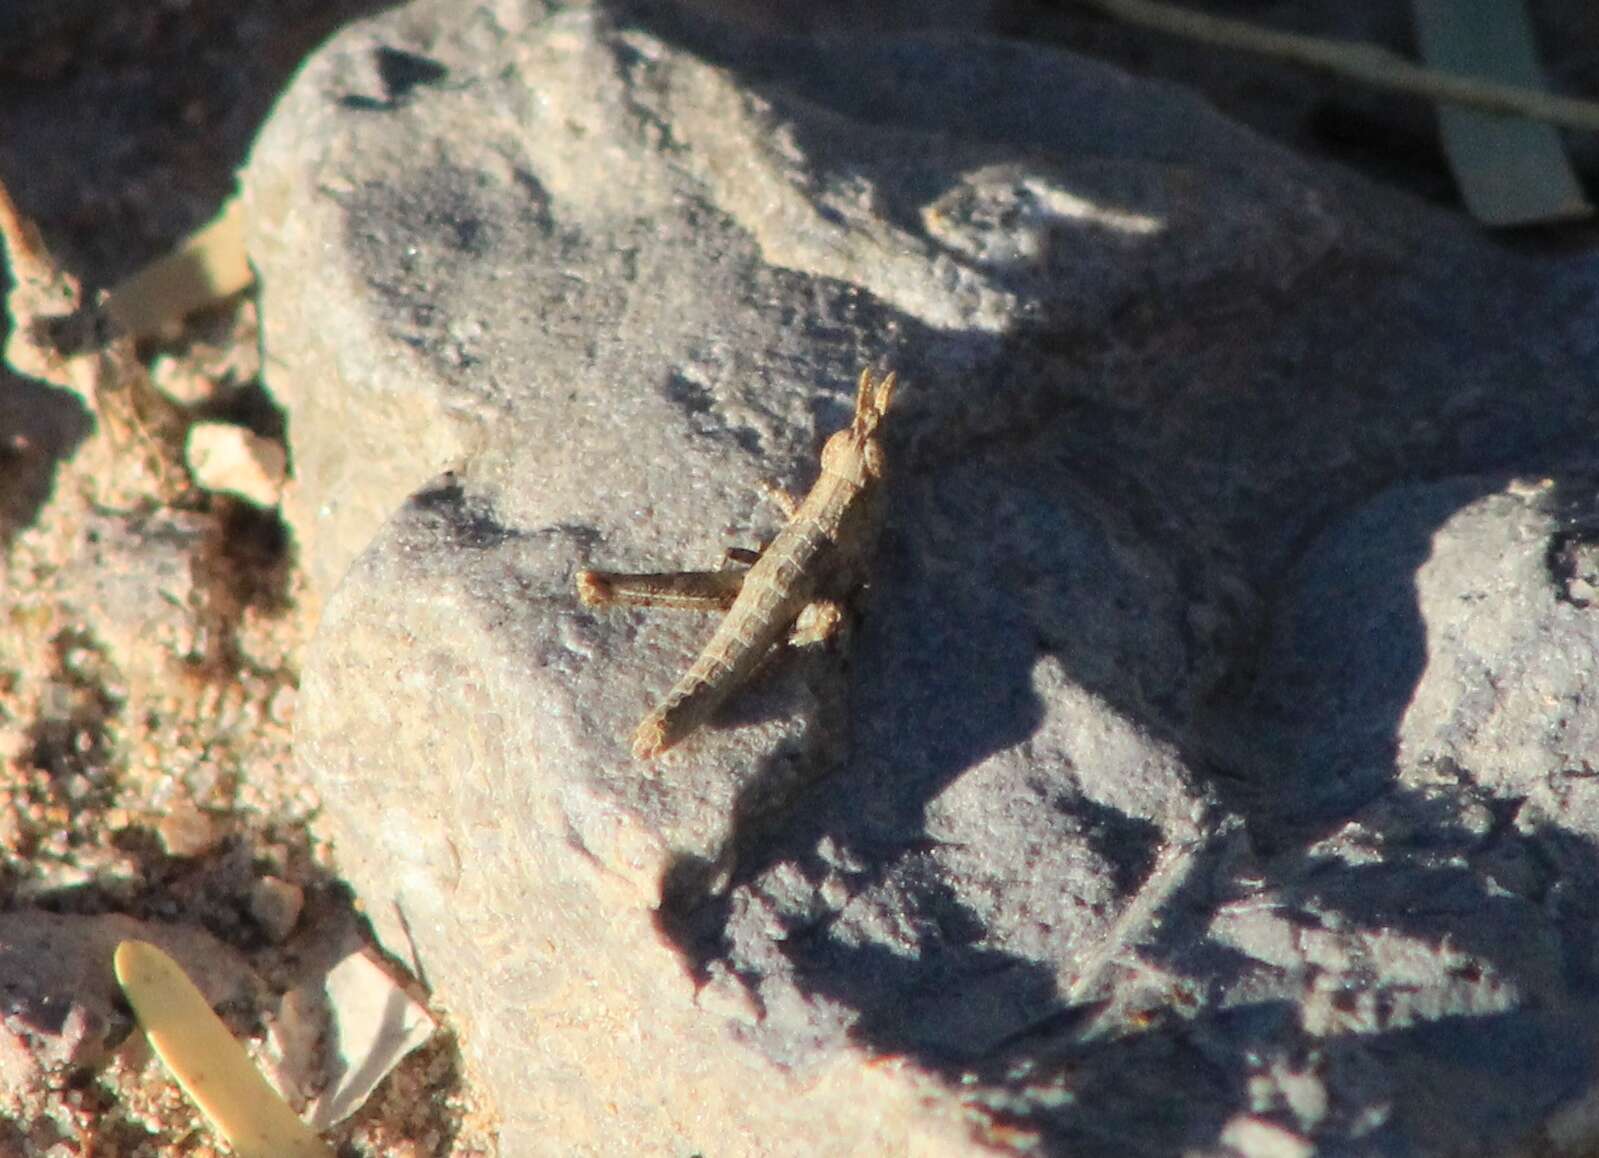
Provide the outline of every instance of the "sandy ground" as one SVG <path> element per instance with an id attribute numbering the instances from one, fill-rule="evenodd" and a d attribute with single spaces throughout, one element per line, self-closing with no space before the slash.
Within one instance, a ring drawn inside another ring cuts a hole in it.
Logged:
<path id="1" fill-rule="evenodd" d="M 289 987 L 319 946 L 360 920 L 317 832 L 317 802 L 296 779 L 290 748 L 298 667 L 313 615 L 301 597 L 292 541 L 274 511 L 198 487 L 185 466 L 184 443 L 196 422 L 223 422 L 281 443 L 285 423 L 260 384 L 254 305 L 246 292 L 117 358 L 94 355 L 0 374 L 0 617 L 0 913 L 29 909 L 79 915 L 110 913 L 201 927 L 241 954 L 274 992 Z M 0 16 L 0 181 L 87 302 L 164 252 L 221 210 L 256 129 L 296 65 L 327 31 L 373 6 L 346 2 L 114 4 L 22 0 Z M 40 1039 L 28 1079 L 0 1082 L 0 1153 L 115 1156 L 219 1153 L 219 1143 L 120 1017 L 78 1041 Z M 393 1073 L 356 1117 L 327 1135 L 343 1154 L 461 1155 L 493 1153 L 492 1124 L 470 1096 L 443 1010 L 444 1029 Z M 15 294 L 6 333 L 15 340 L 61 314 Z"/>

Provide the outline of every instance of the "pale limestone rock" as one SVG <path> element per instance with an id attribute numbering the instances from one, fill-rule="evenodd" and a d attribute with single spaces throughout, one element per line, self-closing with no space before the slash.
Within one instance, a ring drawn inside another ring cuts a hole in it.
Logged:
<path id="1" fill-rule="evenodd" d="M 432 1035 L 436 1025 L 424 1006 L 410 997 L 377 960 L 371 948 L 363 948 L 343 958 L 324 978 L 324 992 L 329 1018 L 329 1039 L 336 1051 L 329 1063 L 331 1083 L 313 1103 L 307 1118 L 319 1131 L 335 1124 L 357 1110 L 391 1069 Z"/>
<path id="2" fill-rule="evenodd" d="M 423 2 L 346 31 L 310 62 L 261 139 L 247 180 L 271 385 L 288 407 L 297 481 L 284 500 L 318 596 L 331 596 L 297 706 L 301 757 L 338 833 L 338 855 L 391 951 L 416 954 L 501 1110 L 506 1153 L 969 1153 L 979 1146 L 1080 1154 L 1312 1148 L 1397 1154 L 1519 1142 L 1592 1081 L 1594 911 L 1547 866 L 1599 881 L 1583 849 L 1599 824 L 1575 775 L 1521 808 L 1544 764 L 1448 768 L 1444 748 L 1487 750 L 1442 701 L 1469 689 L 1524 756 L 1577 751 L 1586 716 L 1541 694 L 1489 694 L 1500 661 L 1540 675 L 1533 692 L 1588 693 L 1576 661 L 1591 630 L 1537 583 L 1559 522 L 1479 500 L 1534 464 L 1576 495 L 1595 426 L 1591 335 L 1565 333 L 1540 304 L 1559 289 L 1587 301 L 1586 275 L 1510 260 L 1463 227 L 1286 156 L 1178 92 L 1034 47 L 940 35 L 788 40 L 705 22 L 668 6 L 550 8 L 511 0 L 477 9 Z M 906 385 L 888 424 L 890 519 L 864 617 L 847 652 L 782 657 L 704 733 L 647 767 L 628 758 L 625 737 L 709 631 L 691 616 L 580 608 L 570 580 L 576 566 L 702 567 L 772 531 L 760 480 L 802 488 L 863 363 L 895 365 Z"/>

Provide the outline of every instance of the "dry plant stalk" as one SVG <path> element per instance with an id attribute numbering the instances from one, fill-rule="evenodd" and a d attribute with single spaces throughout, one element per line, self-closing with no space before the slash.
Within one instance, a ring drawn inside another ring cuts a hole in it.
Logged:
<path id="1" fill-rule="evenodd" d="M 142 941 L 128 940 L 120 943 L 114 957 L 115 975 L 151 1044 L 186 1093 L 241 1158 L 332 1158 L 333 1151 L 306 1126 L 261 1074 L 242 1045 L 237 1042 L 181 967 L 160 948 Z"/>

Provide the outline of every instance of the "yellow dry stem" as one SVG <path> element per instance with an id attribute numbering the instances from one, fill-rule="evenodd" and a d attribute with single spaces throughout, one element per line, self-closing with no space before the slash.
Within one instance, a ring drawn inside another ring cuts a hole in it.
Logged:
<path id="1" fill-rule="evenodd" d="M 254 276 L 245 251 L 242 206 L 235 200 L 212 222 L 179 243 L 173 251 L 143 267 L 111 291 L 107 305 L 112 315 L 134 337 L 153 336 L 190 313 L 218 302 L 249 286 Z"/>
<path id="2" fill-rule="evenodd" d="M 272 1088 L 178 964 L 152 944 L 131 940 L 120 943 L 114 957 L 116 976 L 152 1046 L 186 1092 L 240 1158 L 332 1158 L 332 1151 L 310 1130 Z"/>

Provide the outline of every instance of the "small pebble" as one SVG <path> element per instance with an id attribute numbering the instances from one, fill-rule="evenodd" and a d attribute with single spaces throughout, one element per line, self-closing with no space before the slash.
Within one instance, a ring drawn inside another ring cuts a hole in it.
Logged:
<path id="1" fill-rule="evenodd" d="M 301 888 L 278 877 L 268 876 L 257 880 L 250 886 L 249 909 L 251 916 L 273 942 L 280 943 L 288 937 L 298 920 L 304 905 L 304 893 Z"/>
<path id="2" fill-rule="evenodd" d="M 179 803 L 157 822 L 156 831 L 164 849 L 169 855 L 177 857 L 194 857 L 202 855 L 215 848 L 221 837 L 218 827 L 212 819 L 191 804 Z"/>
<path id="3" fill-rule="evenodd" d="M 201 422 L 190 428 L 185 453 L 187 465 L 197 484 L 205 490 L 230 494 L 261 507 L 274 507 L 278 503 L 286 472 L 286 454 L 281 444 L 261 437 L 242 427 L 227 423 Z"/>

